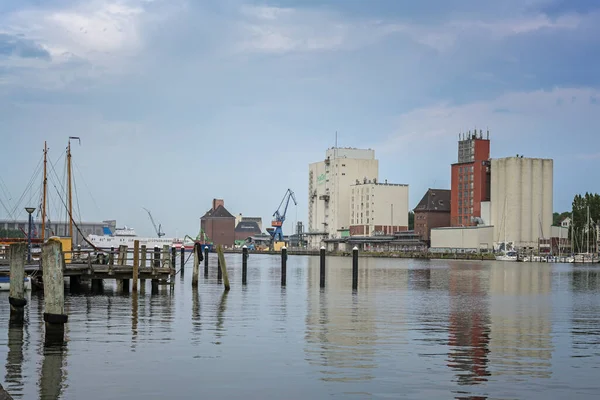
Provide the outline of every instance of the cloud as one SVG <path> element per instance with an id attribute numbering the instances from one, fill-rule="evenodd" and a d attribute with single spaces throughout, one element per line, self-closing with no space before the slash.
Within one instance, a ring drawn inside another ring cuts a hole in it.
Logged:
<path id="1" fill-rule="evenodd" d="M 50 56 L 49 52 L 40 45 L 31 40 L 26 39 L 18 36 L 0 33 L 0 55 L 20 57 L 23 58 L 33 58 L 49 60 Z"/>

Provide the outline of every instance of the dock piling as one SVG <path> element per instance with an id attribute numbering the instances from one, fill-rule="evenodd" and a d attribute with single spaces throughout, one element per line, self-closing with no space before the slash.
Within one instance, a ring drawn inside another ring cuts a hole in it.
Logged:
<path id="1" fill-rule="evenodd" d="M 229 291 L 230 287 L 227 270 L 226 267 L 226 263 L 222 247 L 220 244 L 217 248 L 218 255 L 218 259 L 219 271 L 221 271 L 223 278 L 223 280 L 225 291 Z"/>
<path id="2" fill-rule="evenodd" d="M 193 268 L 192 283 L 192 287 L 196 287 L 198 285 L 199 263 L 200 249 L 200 245 L 197 243 L 194 244 L 193 253 Z"/>
<path id="3" fill-rule="evenodd" d="M 27 251 L 27 244 L 23 243 L 19 243 L 15 244 L 11 244 L 9 256 L 10 264 L 10 290 L 9 294 L 10 314 L 10 324 L 22 324 L 24 319 L 24 308 L 27 303 L 24 294 L 24 284 L 25 274 L 24 270 L 25 258 Z"/>
<path id="4" fill-rule="evenodd" d="M 138 289 L 139 267 L 139 244 L 140 246 L 139 240 L 135 240 L 134 243 L 133 267 L 132 272 L 132 291 L 137 293 Z"/>
<path id="5" fill-rule="evenodd" d="M 64 277 L 63 273 L 64 263 L 64 256 L 62 250 L 62 244 L 58 239 L 50 238 L 47 242 L 42 245 L 42 263 L 44 270 L 44 277 L 43 281 L 44 285 L 44 317 L 46 331 L 45 336 L 47 343 L 60 342 L 64 342 L 64 324 L 68 321 L 68 317 L 65 313 L 64 306 Z"/>
<path id="6" fill-rule="evenodd" d="M 358 287 L 358 254 L 359 250 L 356 246 L 353 248 L 352 257 L 352 288 L 355 292 L 356 291 Z"/>
<path id="7" fill-rule="evenodd" d="M 324 246 L 323 245 L 320 249 L 320 288 L 324 288 L 325 287 L 326 275 L 326 250 Z"/>
<path id="8" fill-rule="evenodd" d="M 126 245 L 120 245 L 119 250 L 118 265 L 123 266 L 125 266 L 127 261 L 127 254 L 128 246 Z M 129 291 L 129 279 L 119 279 L 121 280 L 117 280 L 117 290 L 122 292 L 124 293 L 128 293 Z"/>
<path id="9" fill-rule="evenodd" d="M 175 271 L 176 265 L 176 249 L 175 247 L 171 247 L 171 262 L 172 266 L 171 266 Z M 181 268 L 181 272 L 182 276 L 184 274 L 183 269 L 183 264 Z"/>
<path id="10" fill-rule="evenodd" d="M 141 250 L 139 267 L 143 270 L 146 268 L 147 258 L 147 246 L 145 245 L 141 245 Z M 140 289 L 141 293 L 145 293 L 145 279 L 140 279 L 139 286 L 140 284 Z"/>
<path id="11" fill-rule="evenodd" d="M 247 284 L 247 266 L 248 252 L 248 248 L 245 244 L 242 249 L 242 284 L 245 285 Z"/>
<path id="12" fill-rule="evenodd" d="M 281 286 L 286 286 L 287 278 L 287 249 L 284 245 L 281 250 Z"/>
<path id="13" fill-rule="evenodd" d="M 208 278 L 208 273 L 209 259 L 209 255 L 208 246 L 205 246 L 204 249 L 204 277 L 207 278 Z"/>
<path id="14" fill-rule="evenodd" d="M 156 268 L 160 268 L 160 250 L 158 246 L 155 246 L 154 249 L 151 275 L 152 273 L 153 278 L 151 281 L 151 290 L 153 294 L 158 292 L 158 280 L 154 278 L 156 275 Z"/>
<path id="15" fill-rule="evenodd" d="M 108 273 L 109 275 L 113 275 L 114 273 L 113 269 L 114 263 L 114 247 L 111 247 L 109 256 L 108 261 Z"/>
<path id="16" fill-rule="evenodd" d="M 182 275 L 184 274 L 185 260 L 185 247 L 182 243 L 180 259 L 180 266 Z"/>
<path id="17" fill-rule="evenodd" d="M 222 272 L 221 260 L 221 256 L 218 255 L 217 260 L 217 278 L 218 282 L 221 282 L 223 277 Z M 222 252 L 222 249 L 221 250 Z"/>

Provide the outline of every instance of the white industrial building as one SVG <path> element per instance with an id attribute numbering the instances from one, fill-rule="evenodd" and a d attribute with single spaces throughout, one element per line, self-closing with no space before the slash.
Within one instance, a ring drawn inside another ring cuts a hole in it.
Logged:
<path id="1" fill-rule="evenodd" d="M 361 182 L 365 180 L 378 181 L 378 162 L 375 158 L 375 151 L 370 149 L 340 148 L 335 147 L 327 150 L 324 160 L 309 165 L 309 200 L 307 241 L 310 247 L 319 247 L 323 239 L 339 237 L 338 230 L 348 230 L 350 225 L 351 185 L 355 184 L 357 180 Z"/>
<path id="2" fill-rule="evenodd" d="M 491 160 L 491 193 L 490 224 L 494 226 L 494 243 L 513 242 L 516 248 L 538 248 L 539 239 L 550 239 L 553 219 L 553 159 L 513 157 Z"/>
<path id="3" fill-rule="evenodd" d="M 408 230 L 408 205 L 409 189 L 407 184 L 390 184 L 386 182 L 368 181 L 362 180 L 350 186 L 351 199 L 350 204 L 350 235 L 368 236 L 373 235 L 391 235 L 396 232 Z"/>
<path id="4" fill-rule="evenodd" d="M 470 226 L 468 227 L 457 227 L 437 228 L 431 229 L 431 252 L 451 252 L 468 253 L 491 252 L 493 248 L 493 236 L 494 226 Z"/>

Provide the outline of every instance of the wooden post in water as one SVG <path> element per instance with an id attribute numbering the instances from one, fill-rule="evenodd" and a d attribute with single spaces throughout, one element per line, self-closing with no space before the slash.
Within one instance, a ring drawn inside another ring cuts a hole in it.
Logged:
<path id="1" fill-rule="evenodd" d="M 222 279 L 222 273 L 221 258 L 219 255 L 217 258 L 217 279 L 219 283 Z M 219 247 L 218 247 L 222 253 L 222 248 L 219 244 Z"/>
<path id="2" fill-rule="evenodd" d="M 242 249 L 242 284 L 245 285 L 247 284 L 247 266 L 248 252 L 248 248 L 245 244 Z"/>
<path id="3" fill-rule="evenodd" d="M 281 250 L 281 284 L 282 286 L 286 286 L 287 278 L 287 249 L 284 245 Z"/>
<path id="4" fill-rule="evenodd" d="M 113 275 L 114 273 L 113 269 L 114 263 L 114 247 L 111 247 L 109 256 L 108 261 L 108 273 L 109 275 Z"/>
<path id="5" fill-rule="evenodd" d="M 42 256 L 44 292 L 44 312 L 43 316 L 46 330 L 45 334 L 46 342 L 48 343 L 64 341 L 64 324 L 68 321 L 68 317 L 65 313 L 64 306 L 64 282 L 63 269 L 65 264 L 62 249 L 62 244 L 58 239 L 50 238 L 47 242 L 42 245 Z"/>
<path id="6" fill-rule="evenodd" d="M 199 243 L 194 243 L 193 254 L 193 268 L 192 283 L 192 287 L 196 287 L 198 285 L 199 265 L 199 261 L 200 251 L 201 251 Z"/>
<path id="7" fill-rule="evenodd" d="M 208 278 L 208 274 L 209 258 L 209 252 L 208 247 L 209 246 L 205 245 L 204 250 L 204 277 L 207 278 Z"/>
<path id="8" fill-rule="evenodd" d="M 185 260 L 185 247 L 182 243 L 180 259 L 180 266 L 182 275 L 184 274 Z"/>
<path id="9" fill-rule="evenodd" d="M 160 250 L 158 246 L 155 246 L 154 249 L 152 265 L 152 269 L 151 273 L 153 278 L 152 277 L 151 284 L 151 291 L 153 294 L 158 292 L 158 279 L 155 279 L 156 273 L 156 268 L 160 268 Z"/>
<path id="10" fill-rule="evenodd" d="M 24 284 L 25 272 L 24 267 L 28 244 L 24 243 L 10 244 L 9 263 L 10 261 L 10 290 L 9 294 L 10 314 L 10 318 L 9 323 L 14 324 L 22 324 L 24 319 L 24 308 L 27 303 L 24 294 Z"/>
<path id="11" fill-rule="evenodd" d="M 218 261 L 219 266 L 219 270 L 222 273 L 224 286 L 226 291 L 229 291 L 230 289 L 229 281 L 226 266 L 223 250 L 221 245 L 218 245 L 217 250 L 219 263 Z"/>
<path id="12" fill-rule="evenodd" d="M 171 283 L 174 283 L 175 267 L 171 263 L 170 253 L 169 249 L 169 245 L 163 245 L 162 252 L 162 264 L 163 268 L 166 267 L 170 269 Z"/>
<path id="13" fill-rule="evenodd" d="M 171 247 L 171 269 L 172 267 L 174 271 L 176 267 L 176 249 L 175 247 Z M 181 268 L 181 272 L 182 276 L 184 274 L 183 269 L 184 268 Z"/>
<path id="14" fill-rule="evenodd" d="M 122 245 L 120 246 L 119 247 L 119 265 L 121 266 L 125 266 L 127 262 L 127 256 L 128 246 L 126 245 Z M 129 291 L 129 279 L 122 279 L 117 281 L 117 289 L 118 291 L 122 291 L 124 293 L 128 293 Z"/>
<path id="15" fill-rule="evenodd" d="M 145 245 L 141 245 L 140 264 L 140 268 L 145 271 L 147 259 L 147 246 Z M 140 289 L 141 293 L 145 293 L 145 279 L 140 279 Z"/>
<path id="16" fill-rule="evenodd" d="M 326 250 L 324 246 L 323 245 L 320 249 L 320 288 L 324 288 L 325 287 L 326 275 Z"/>
<path id="17" fill-rule="evenodd" d="M 352 258 L 352 288 L 353 290 L 357 290 L 358 286 L 358 251 L 359 253 L 358 247 L 355 246 L 353 249 Z"/>
<path id="18" fill-rule="evenodd" d="M 137 293 L 138 289 L 139 267 L 139 240 L 135 240 L 134 243 L 134 250 L 132 276 L 132 291 Z"/>

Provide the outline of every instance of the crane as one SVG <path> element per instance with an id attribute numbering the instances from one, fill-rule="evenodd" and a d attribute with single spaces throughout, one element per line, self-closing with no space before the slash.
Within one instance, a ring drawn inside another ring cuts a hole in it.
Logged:
<path id="1" fill-rule="evenodd" d="M 159 238 L 165 236 L 165 233 L 161 231 L 161 224 L 158 225 L 158 228 L 149 209 L 143 208 L 148 214 L 156 233 Z"/>
<path id="2" fill-rule="evenodd" d="M 294 193 L 291 189 L 288 189 L 285 194 L 278 208 L 273 215 L 274 218 L 271 226 L 275 229 L 272 229 L 268 232 L 271 234 L 273 241 L 283 241 L 284 234 L 283 236 L 282 226 L 285 220 L 287 211 L 289 204 L 291 198 L 296 206 L 297 202 Z M 285 202 L 285 206 L 282 211 L 282 209 Z"/>

